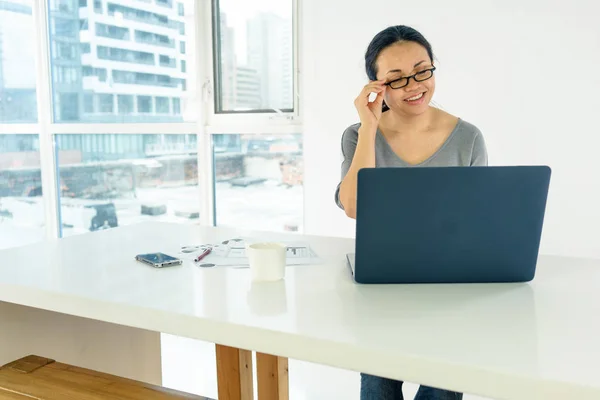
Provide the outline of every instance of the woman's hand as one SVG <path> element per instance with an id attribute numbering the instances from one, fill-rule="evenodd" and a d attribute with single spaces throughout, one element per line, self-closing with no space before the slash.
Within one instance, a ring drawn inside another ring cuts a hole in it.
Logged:
<path id="1" fill-rule="evenodd" d="M 362 127 L 370 131 L 376 132 L 382 113 L 382 109 L 384 96 L 387 86 L 384 85 L 385 81 L 383 79 L 378 81 L 372 81 L 364 87 L 359 95 L 355 100 L 354 103 L 359 115 Z M 370 93 L 376 93 L 377 95 L 373 102 L 369 102 Z"/>

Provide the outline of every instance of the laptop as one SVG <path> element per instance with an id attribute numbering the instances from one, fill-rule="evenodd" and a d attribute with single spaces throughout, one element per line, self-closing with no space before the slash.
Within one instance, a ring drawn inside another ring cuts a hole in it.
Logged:
<path id="1" fill-rule="evenodd" d="M 551 172 L 548 166 L 508 166 L 500 167 L 369 168 L 360 170 L 358 176 L 355 254 L 347 254 L 347 261 L 356 282 L 385 284 L 398 283 L 468 283 L 523 282 L 532 280 L 535 274 Z"/>

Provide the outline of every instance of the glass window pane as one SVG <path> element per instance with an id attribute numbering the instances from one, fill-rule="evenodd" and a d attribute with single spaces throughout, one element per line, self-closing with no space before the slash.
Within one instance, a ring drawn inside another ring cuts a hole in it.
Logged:
<path id="1" fill-rule="evenodd" d="M 212 136 L 215 164 L 215 198 L 216 220 L 218 226 L 233 226 L 242 229 L 303 232 L 303 151 L 301 135 L 258 135 L 222 134 Z"/>
<path id="2" fill-rule="evenodd" d="M 218 52 L 215 63 L 217 91 L 216 96 L 216 112 L 273 112 L 274 110 L 293 111 L 294 104 L 293 83 L 293 45 L 292 0 L 284 0 L 255 3 L 250 6 L 246 0 L 216 0 L 219 22 L 215 36 L 218 40 L 217 46 Z"/>
<path id="3" fill-rule="evenodd" d="M 156 112 L 159 113 L 169 113 L 170 109 L 170 102 L 169 98 L 165 97 L 156 97 Z"/>
<path id="4" fill-rule="evenodd" d="M 49 5 L 50 51 L 54 121 L 59 122 L 97 123 L 148 122 L 183 122 L 196 120 L 198 113 L 197 107 L 191 107 L 191 99 L 195 97 L 194 93 L 188 92 L 188 88 L 196 89 L 195 58 L 181 52 L 181 43 L 190 43 L 190 49 L 194 50 L 194 0 L 152 2 L 153 8 L 141 1 L 120 2 L 100 0 L 47 0 Z M 139 106 L 136 102 L 140 96 L 155 96 L 181 99 L 179 110 L 169 106 L 167 111 L 154 107 L 148 112 L 146 105 Z M 114 107 L 109 107 L 108 103 L 97 102 L 95 107 L 90 107 L 90 98 L 100 99 L 114 97 Z M 176 68 L 180 65 L 187 65 L 184 69 Z"/>
<path id="5" fill-rule="evenodd" d="M 94 97 L 93 94 L 88 93 L 84 93 L 84 112 L 89 113 L 94 113 L 95 109 L 94 101 Z"/>
<path id="6" fill-rule="evenodd" d="M 133 96 L 129 95 L 118 95 L 118 106 L 119 114 L 129 114 L 133 112 Z"/>
<path id="7" fill-rule="evenodd" d="M 61 194 L 60 200 L 62 235 L 66 236 L 151 220 L 187 223 L 199 223 L 200 199 L 198 188 L 197 139 L 195 135 L 166 134 L 76 134 L 76 135 L 56 135 Z"/>
<path id="8" fill-rule="evenodd" d="M 139 96 L 138 99 L 138 112 L 143 113 L 151 113 L 152 111 L 152 97 L 150 96 Z"/>
<path id="9" fill-rule="evenodd" d="M 176 66 L 176 59 L 170 57 L 165 55 L 160 55 L 159 60 L 159 64 L 163 67 L 175 68 Z"/>
<path id="10" fill-rule="evenodd" d="M 100 95 L 96 95 L 98 99 L 100 113 L 113 113 L 114 111 L 114 96 L 111 94 L 98 94 Z"/>
<path id="11" fill-rule="evenodd" d="M 45 219 L 42 197 L 39 148 L 39 140 L 38 135 L 2 134 L 0 138 L 0 249 L 23 245 L 43 240 Z"/>
<path id="12" fill-rule="evenodd" d="M 22 0 L 20 1 L 6 1 L 0 2 L 0 123 L 12 123 L 37 122 L 36 75 L 34 56 L 35 50 L 35 38 L 32 11 L 33 0 Z"/>

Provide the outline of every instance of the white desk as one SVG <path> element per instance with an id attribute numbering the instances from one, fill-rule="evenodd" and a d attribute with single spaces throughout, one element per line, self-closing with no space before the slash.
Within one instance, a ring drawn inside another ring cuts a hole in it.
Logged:
<path id="1" fill-rule="evenodd" d="M 364 286 L 353 284 L 343 256 L 353 250 L 353 240 L 302 236 L 325 261 L 322 265 L 288 267 L 286 281 L 272 284 L 250 285 L 248 269 L 219 268 L 202 269 L 189 262 L 178 268 L 154 269 L 132 260 L 136 253 L 156 251 L 173 253 L 183 244 L 213 243 L 249 232 L 156 223 L 144 223 L 0 252 L 0 363 L 31 353 L 160 384 L 160 332 L 198 339 L 224 345 L 313 362 L 495 398 L 533 400 L 600 399 L 600 261 L 541 256 L 536 278 L 532 284 L 481 285 L 402 285 Z M 260 234 L 261 239 L 286 239 L 279 235 Z"/>

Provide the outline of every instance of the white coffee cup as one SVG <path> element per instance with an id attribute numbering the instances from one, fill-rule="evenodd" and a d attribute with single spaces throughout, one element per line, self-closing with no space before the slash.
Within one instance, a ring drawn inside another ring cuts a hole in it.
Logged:
<path id="1" fill-rule="evenodd" d="M 246 254 L 248 258 L 251 272 L 252 281 L 258 282 L 265 281 L 277 281 L 283 279 L 285 275 L 286 257 L 287 248 L 284 244 L 269 242 L 264 242 L 260 243 L 254 243 L 246 245 Z"/>

